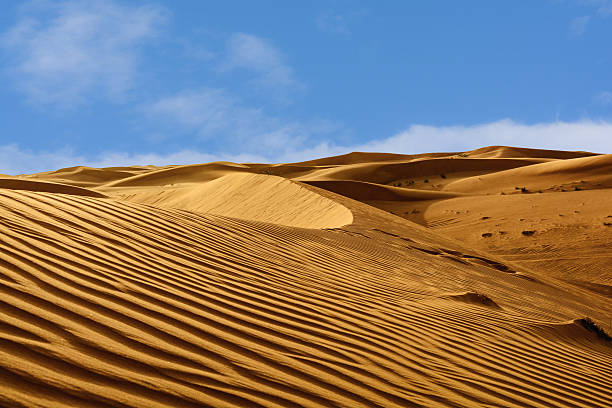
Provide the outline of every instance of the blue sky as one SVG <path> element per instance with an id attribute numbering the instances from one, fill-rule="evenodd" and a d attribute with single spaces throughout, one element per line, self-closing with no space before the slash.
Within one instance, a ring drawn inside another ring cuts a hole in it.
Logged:
<path id="1" fill-rule="evenodd" d="M 358 150 L 409 153 L 464 150 L 496 144 L 612 153 L 612 0 L 414 1 L 318 1 L 298 2 L 276 1 L 36 1 L 26 2 L 5 0 L 0 18 L 0 173 L 17 174 L 77 165 L 180 164 L 218 160 L 283 162 L 303 160 Z"/>

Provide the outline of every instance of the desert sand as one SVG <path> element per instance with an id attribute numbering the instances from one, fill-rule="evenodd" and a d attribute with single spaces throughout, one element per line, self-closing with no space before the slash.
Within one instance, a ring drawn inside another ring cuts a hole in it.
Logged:
<path id="1" fill-rule="evenodd" d="M 531 407 L 612 407 L 612 294 L 612 155 L 494 146 L 471 151 L 413 155 L 358 153 L 288 164 L 215 163 L 160 167 L 70 168 L 30 175 L 2 176 L 0 184 L 0 406 L 5 407 Z"/>

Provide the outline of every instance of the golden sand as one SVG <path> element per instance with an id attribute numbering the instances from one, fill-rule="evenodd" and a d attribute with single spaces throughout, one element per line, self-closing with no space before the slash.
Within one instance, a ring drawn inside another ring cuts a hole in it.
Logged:
<path id="1" fill-rule="evenodd" d="M 417 155 L 358 153 L 298 163 L 277 165 L 220 163 L 163 167 L 141 166 L 99 169 L 81 167 L 0 179 L 0 407 L 610 407 L 612 399 L 612 343 L 582 318 L 589 317 L 599 328 L 612 333 L 612 155 L 536 150 L 495 146 L 470 152 Z"/>

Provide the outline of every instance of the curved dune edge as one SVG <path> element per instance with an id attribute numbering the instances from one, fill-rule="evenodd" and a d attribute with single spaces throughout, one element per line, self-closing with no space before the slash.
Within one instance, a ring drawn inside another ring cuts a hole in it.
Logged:
<path id="1" fill-rule="evenodd" d="M 207 213 L 295 227 L 319 229 L 326 228 L 337 228 L 354 222 L 352 212 L 341 204 L 320 195 L 289 180 L 276 176 L 256 174 L 238 174 L 229 174 L 208 182 L 172 189 L 159 190 L 154 188 L 122 197 L 124 200 L 167 208 L 181 209 L 199 213 Z"/>
<path id="2" fill-rule="evenodd" d="M 408 201 L 431 200 L 444 199 L 457 197 L 464 195 L 459 193 L 406 189 L 372 183 L 349 180 L 304 180 L 302 182 L 360 201 Z"/>
<path id="3" fill-rule="evenodd" d="M 0 178 L 0 188 L 15 190 L 23 190 L 37 192 L 57 193 L 75 195 L 102 198 L 107 197 L 107 196 L 96 191 L 74 186 L 49 182 L 39 181 L 34 181 L 15 178 Z"/>

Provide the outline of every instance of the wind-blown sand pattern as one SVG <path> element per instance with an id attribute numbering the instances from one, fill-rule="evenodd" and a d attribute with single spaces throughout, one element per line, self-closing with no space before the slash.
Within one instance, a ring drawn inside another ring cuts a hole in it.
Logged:
<path id="1" fill-rule="evenodd" d="M 469 152 L 409 156 L 359 153 L 301 163 L 277 165 L 218 163 L 184 166 L 90 169 L 81 167 L 9 178 L 0 190 L 0 407 L 609 407 L 612 400 L 612 343 L 581 318 L 587 317 L 611 334 L 612 234 L 611 180 L 607 171 L 612 155 L 494 147 Z"/>

